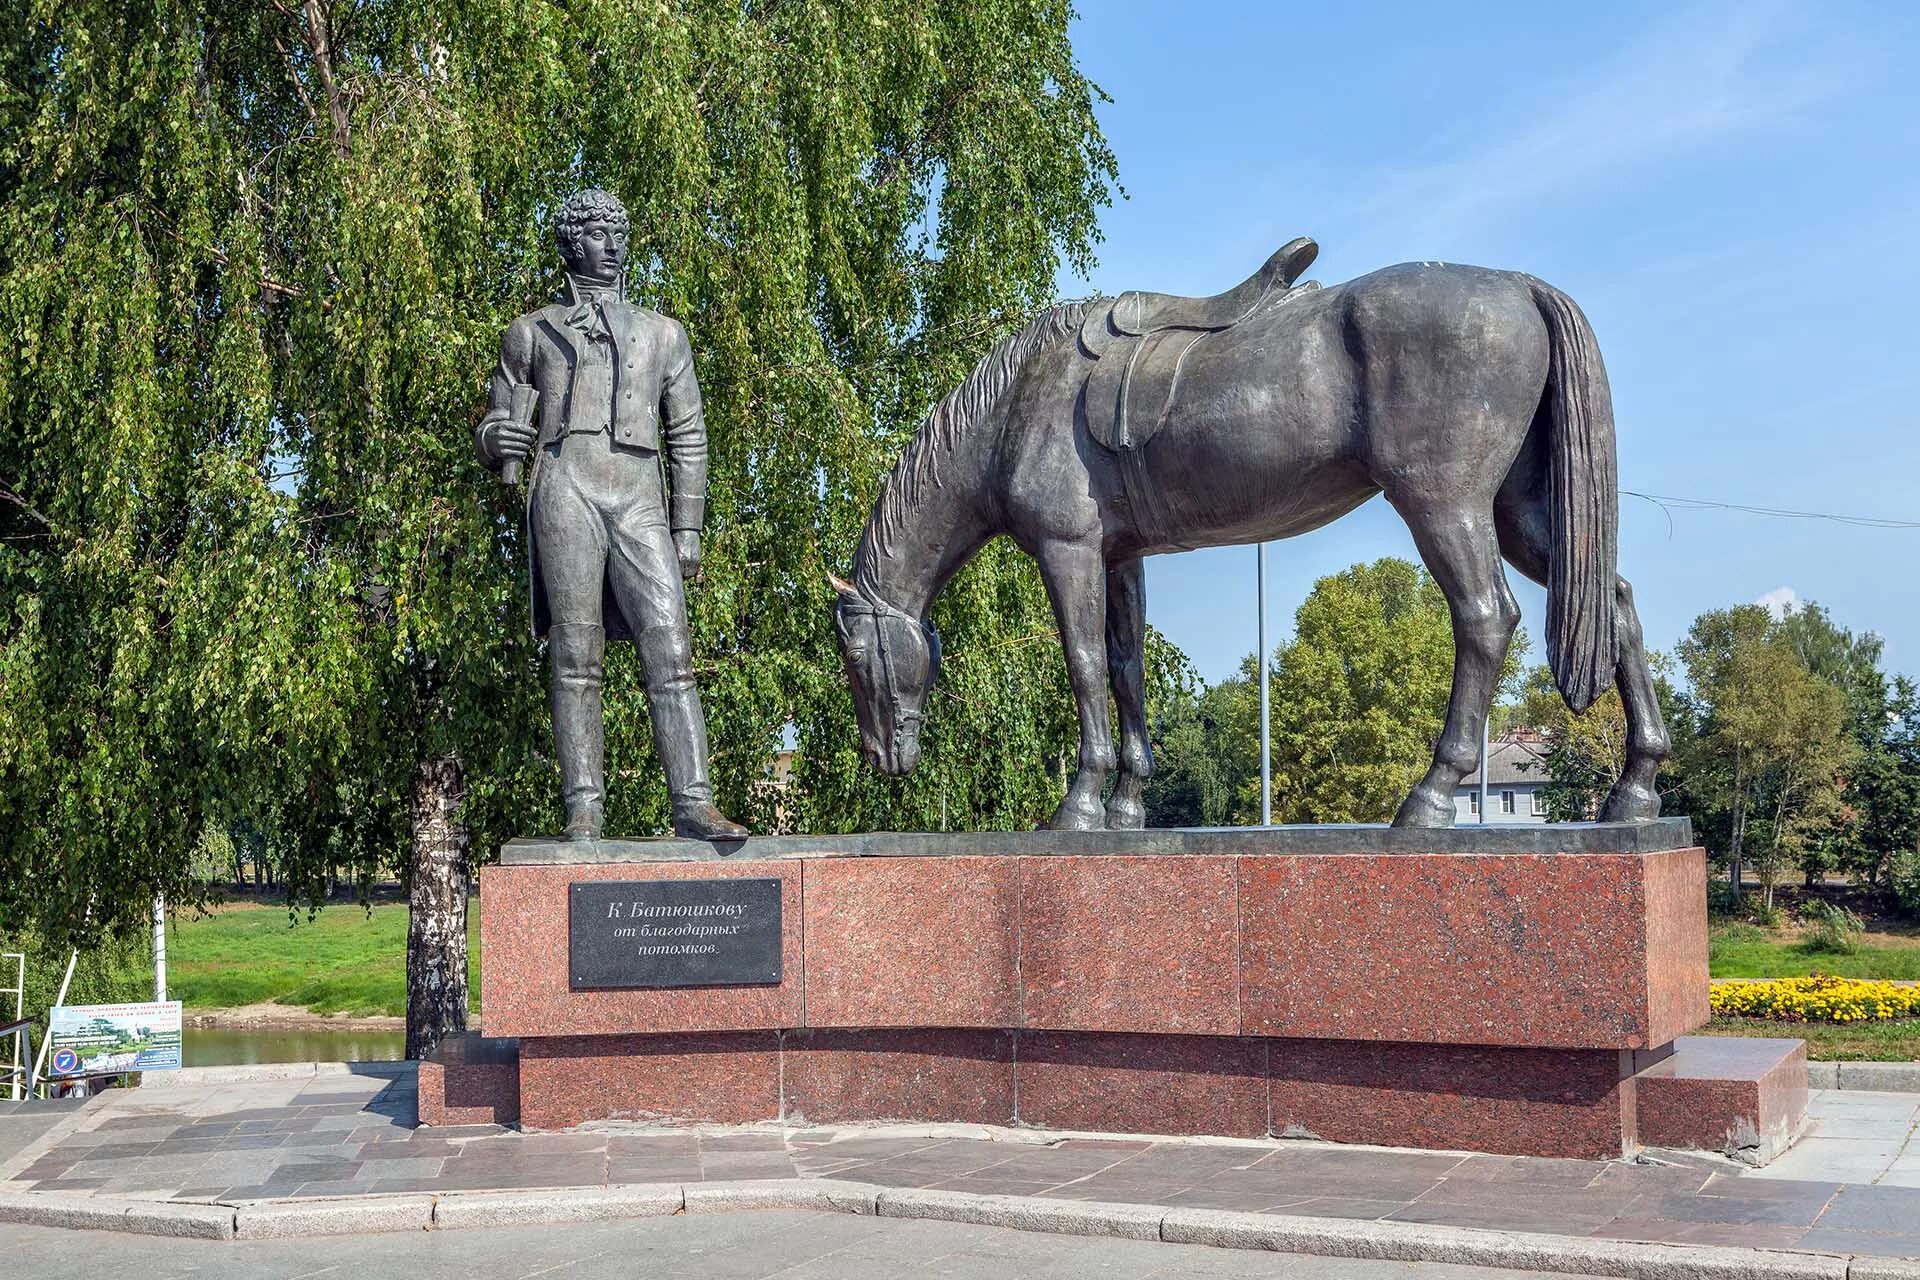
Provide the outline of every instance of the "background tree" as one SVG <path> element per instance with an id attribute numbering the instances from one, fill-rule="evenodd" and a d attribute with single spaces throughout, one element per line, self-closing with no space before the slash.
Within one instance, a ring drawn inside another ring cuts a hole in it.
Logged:
<path id="1" fill-rule="evenodd" d="M 1859 754 L 1843 689 L 1812 672 L 1802 658 L 1795 630 L 1777 624 L 1763 607 L 1744 606 L 1701 614 L 1678 649 L 1688 677 L 1687 716 L 1691 729 L 1676 756 L 1692 797 L 1725 832 L 1731 883 L 1737 893 L 1747 859 L 1755 861 L 1768 906 L 1781 869 L 1829 837 L 1844 813 L 1839 803 L 1845 772 Z"/>
<path id="2" fill-rule="evenodd" d="M 1406 793 L 1424 775 L 1443 724 L 1452 682 L 1453 637 L 1445 596 L 1424 570 L 1403 559 L 1385 558 L 1318 581 L 1295 615 L 1295 636 L 1275 650 L 1272 689 L 1274 812 L 1276 822 L 1375 822 L 1389 820 Z M 1507 652 L 1502 688 L 1511 691 L 1528 643 L 1522 632 Z"/>
<path id="3" fill-rule="evenodd" d="M 1848 800 L 1854 816 L 1844 863 L 1848 870 L 1869 884 L 1887 886 L 1895 866 L 1920 856 L 1920 696 L 1911 680 L 1901 676 L 1891 682 L 1884 728 L 1849 770 Z"/>
<path id="4" fill-rule="evenodd" d="M 1258 821 L 1258 698 L 1254 655 L 1244 657 L 1238 674 L 1201 689 L 1195 681 L 1151 701 L 1154 774 L 1144 794 L 1149 827 L 1237 825 Z"/>
<path id="5" fill-rule="evenodd" d="M 1880 666 L 1885 642 L 1871 631 L 1858 635 L 1834 622 L 1827 610 L 1814 602 L 1789 610 L 1776 624 L 1780 639 L 1792 648 L 1810 672 L 1838 688 L 1846 701 L 1848 729 L 1857 751 L 1846 771 L 1840 820 L 1802 853 L 1801 864 L 1809 882 L 1837 868 L 1871 884 L 1884 884 L 1890 857 L 1910 848 L 1920 794 L 1920 776 L 1913 773 L 1912 691 L 1910 682 L 1889 679 Z"/>
<path id="6" fill-rule="evenodd" d="M 844 569 L 880 475 L 923 413 L 1000 335 L 1049 298 L 1060 262 L 1087 269 L 1114 166 L 1092 112 L 1099 93 L 1074 66 L 1065 0 L 813 4 L 412 2 L 122 5 L 5 0 L 0 103 L 0 314 L 16 348 L 0 380 L 0 828 L 19 835 L 0 885 L 0 921 L 33 916 L 70 935 L 136 921 L 153 891 L 191 900 L 190 854 L 210 824 L 256 823 L 290 891 L 316 896 L 334 866 L 364 878 L 397 861 L 416 813 L 457 814 L 477 852 L 556 819 L 541 662 L 527 631 L 520 502 L 472 462 L 468 437 L 505 319 L 551 297 L 559 279 L 549 220 L 557 199 L 589 182 L 620 194 L 635 218 L 633 296 L 683 318 L 693 337 L 714 448 L 704 581 L 690 598 L 722 800 L 758 820 L 752 788 L 785 733 L 801 746 L 790 816 L 801 827 L 1029 826 L 1053 803 L 1053 764 L 1077 740 L 1049 612 L 1029 562 L 1005 544 L 988 549 L 945 595 L 936 614 L 950 657 L 915 778 L 884 781 L 861 767 L 829 630 L 829 568 Z M 623 648 L 608 671 L 610 830 L 660 830 L 667 812 L 636 671 Z"/>

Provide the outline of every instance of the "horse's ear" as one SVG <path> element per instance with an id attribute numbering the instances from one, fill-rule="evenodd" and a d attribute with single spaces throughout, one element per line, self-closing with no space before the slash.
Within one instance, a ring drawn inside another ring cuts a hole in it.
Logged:
<path id="1" fill-rule="evenodd" d="M 853 584 L 841 578 L 829 571 L 828 578 L 836 593 L 842 597 L 852 597 L 859 594 Z"/>

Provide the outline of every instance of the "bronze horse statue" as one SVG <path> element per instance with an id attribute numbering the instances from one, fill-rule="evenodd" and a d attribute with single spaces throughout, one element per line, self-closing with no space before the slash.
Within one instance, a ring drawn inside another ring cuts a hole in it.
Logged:
<path id="1" fill-rule="evenodd" d="M 1654 773 L 1669 749 L 1629 585 L 1617 575 L 1617 480 L 1611 394 L 1591 325 L 1568 296 L 1527 274 L 1442 263 L 1399 264 L 1329 288 L 1293 284 L 1317 250 L 1304 238 L 1285 247 L 1243 286 L 1209 299 L 1137 293 L 1051 307 L 999 344 L 929 416 L 887 477 L 856 552 L 851 583 L 837 579 L 836 633 L 853 692 L 865 757 L 883 772 L 902 774 L 916 766 L 924 704 L 939 671 L 939 640 L 926 615 L 945 582 L 991 537 L 1005 533 L 1038 562 L 1057 621 L 1081 728 L 1077 774 L 1047 825 L 1057 829 L 1141 828 L 1151 763 L 1144 692 L 1144 555 L 1279 539 L 1320 528 L 1382 492 L 1402 517 L 1449 604 L 1456 656 L 1447 718 L 1428 770 L 1397 810 L 1395 826 L 1451 826 L 1455 786 L 1477 763 L 1483 725 L 1519 614 L 1500 560 L 1547 587 L 1547 659 L 1563 698 L 1576 713 L 1617 684 L 1629 729 L 1625 768 L 1603 805 L 1602 820 L 1649 820 L 1659 815 Z M 1121 745 L 1114 749 L 1106 703 L 1111 681 Z"/>

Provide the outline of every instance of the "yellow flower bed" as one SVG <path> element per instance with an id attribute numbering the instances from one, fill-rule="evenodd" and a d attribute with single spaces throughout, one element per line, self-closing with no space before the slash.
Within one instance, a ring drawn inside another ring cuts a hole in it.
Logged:
<path id="1" fill-rule="evenodd" d="M 1716 984 L 1709 995 L 1713 1014 L 1752 1017 L 1786 1021 L 1847 1023 L 1920 1016 L 1920 986 L 1906 986 L 1884 981 L 1845 978 L 1818 974 L 1811 976 Z"/>

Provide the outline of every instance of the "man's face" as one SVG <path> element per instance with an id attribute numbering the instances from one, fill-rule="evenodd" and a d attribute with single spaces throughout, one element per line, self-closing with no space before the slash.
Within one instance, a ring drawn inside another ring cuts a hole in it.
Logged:
<path id="1" fill-rule="evenodd" d="M 575 251 L 576 259 L 568 265 L 574 274 L 592 282 L 611 284 L 621 278 L 628 249 L 629 231 L 625 225 L 594 218 L 584 224 L 577 234 Z"/>

